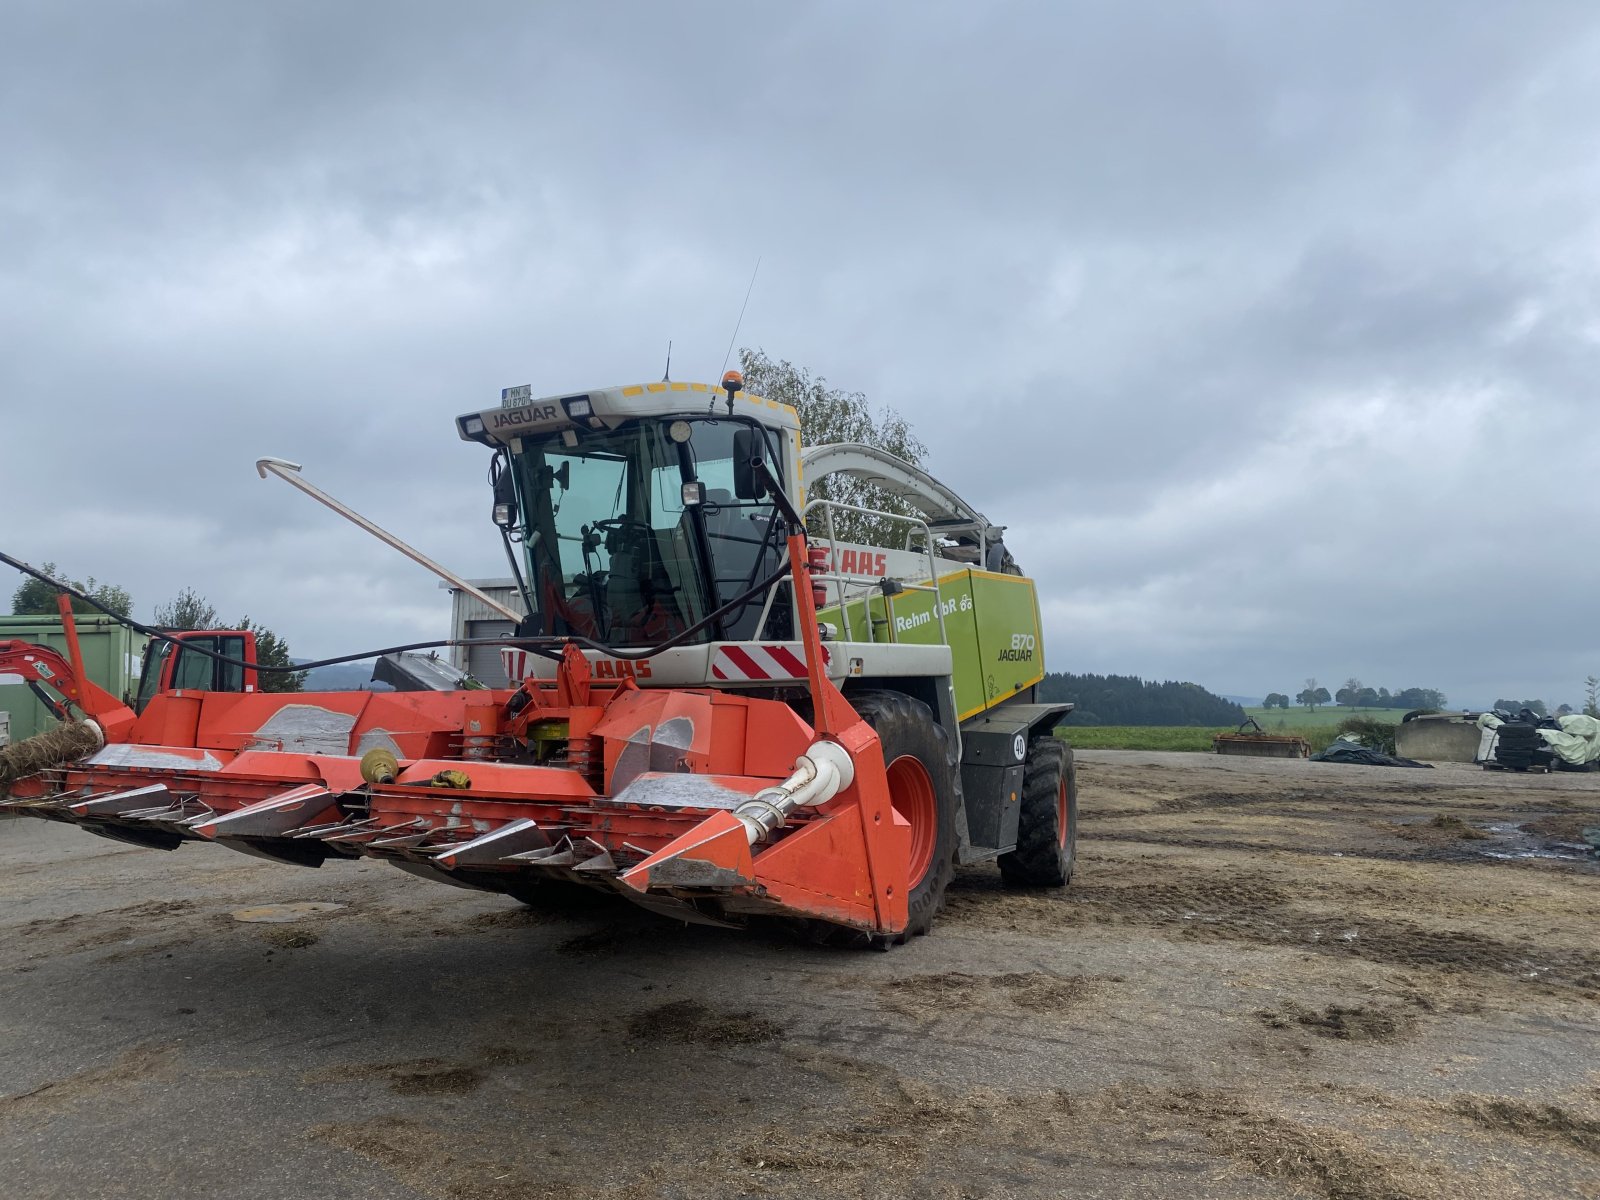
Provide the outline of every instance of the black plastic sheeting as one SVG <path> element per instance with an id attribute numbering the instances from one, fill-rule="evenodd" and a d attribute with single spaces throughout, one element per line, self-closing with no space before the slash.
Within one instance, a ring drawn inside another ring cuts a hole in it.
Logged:
<path id="1" fill-rule="evenodd" d="M 1310 757 L 1312 761 L 1392 767 L 1403 767 L 1432 769 L 1432 764 L 1395 756 L 1348 742 L 1336 741 L 1323 751 Z"/>

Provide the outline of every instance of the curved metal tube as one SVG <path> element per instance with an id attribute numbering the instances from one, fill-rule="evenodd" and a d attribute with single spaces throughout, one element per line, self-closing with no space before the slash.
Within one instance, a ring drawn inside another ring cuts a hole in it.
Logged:
<path id="1" fill-rule="evenodd" d="M 764 840 L 785 824 L 788 816 L 797 808 L 821 805 L 850 786 L 854 777 L 854 764 L 848 752 L 835 742 L 819 740 L 797 759 L 794 772 L 782 782 L 757 793 L 734 809 L 734 815 L 745 827 L 752 845 Z"/>

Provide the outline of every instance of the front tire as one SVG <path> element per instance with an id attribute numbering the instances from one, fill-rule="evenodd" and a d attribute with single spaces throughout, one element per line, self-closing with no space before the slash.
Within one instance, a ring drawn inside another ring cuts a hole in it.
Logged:
<path id="1" fill-rule="evenodd" d="M 1016 848 L 997 859 L 1004 882 L 1016 887 L 1063 887 L 1069 882 L 1074 868 L 1077 830 L 1077 794 L 1074 757 L 1070 746 L 1051 734 L 1031 741 L 1026 759 Z"/>
<path id="2" fill-rule="evenodd" d="M 893 944 L 927 933 L 944 902 L 945 892 L 953 875 L 957 839 L 955 770 L 949 737 L 926 704 L 896 692 L 869 691 L 846 697 L 864 721 L 872 727 L 881 742 L 893 808 L 912 825 L 907 927 L 904 933 L 883 939 Z"/>

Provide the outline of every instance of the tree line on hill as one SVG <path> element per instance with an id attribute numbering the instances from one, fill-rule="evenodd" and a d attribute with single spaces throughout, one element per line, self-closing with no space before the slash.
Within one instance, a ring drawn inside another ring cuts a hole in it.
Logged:
<path id="1" fill-rule="evenodd" d="M 1336 692 L 1332 694 L 1314 678 L 1308 678 L 1303 689 L 1292 698 L 1293 704 L 1312 709 L 1324 704 L 1335 703 L 1352 709 L 1367 708 L 1444 709 L 1447 701 L 1444 693 L 1432 688 L 1405 688 L 1392 693 L 1386 687 L 1374 689 L 1353 678 L 1348 679 Z M 1288 709 L 1291 705 L 1291 697 L 1284 693 L 1272 692 L 1263 700 L 1262 707 Z"/>
<path id="2" fill-rule="evenodd" d="M 1238 725 L 1246 719 L 1243 708 L 1191 682 L 1148 681 L 1136 676 L 1048 673 L 1038 686 L 1038 699 L 1043 702 L 1072 702 L 1077 706 L 1069 721 L 1077 725 L 1202 726 L 1211 727 Z"/>

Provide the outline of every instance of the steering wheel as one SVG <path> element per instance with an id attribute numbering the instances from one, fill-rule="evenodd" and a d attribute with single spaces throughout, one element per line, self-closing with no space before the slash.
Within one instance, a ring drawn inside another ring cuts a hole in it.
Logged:
<path id="1" fill-rule="evenodd" d="M 648 540 L 654 531 L 648 522 L 631 516 L 619 517 L 597 520 L 590 523 L 590 529 L 605 535 L 605 543 L 609 551 L 614 545 L 626 548 L 630 543 L 635 545 Z"/>

